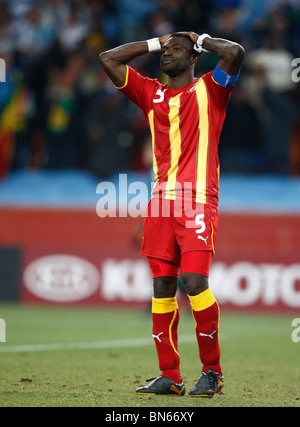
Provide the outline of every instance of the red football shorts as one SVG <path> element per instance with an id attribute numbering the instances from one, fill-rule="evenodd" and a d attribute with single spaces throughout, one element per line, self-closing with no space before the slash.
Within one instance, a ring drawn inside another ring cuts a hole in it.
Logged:
<path id="1" fill-rule="evenodd" d="M 215 251 L 216 240 L 218 228 L 218 213 L 217 209 L 207 205 L 193 203 L 191 209 L 187 209 L 173 201 L 162 199 L 151 199 L 148 206 L 148 211 L 144 221 L 143 236 L 143 241 L 141 253 L 147 256 L 152 270 L 153 277 L 159 277 L 166 276 L 179 277 L 179 272 L 183 273 L 188 272 L 200 274 L 209 275 L 209 271 L 212 255 Z"/>

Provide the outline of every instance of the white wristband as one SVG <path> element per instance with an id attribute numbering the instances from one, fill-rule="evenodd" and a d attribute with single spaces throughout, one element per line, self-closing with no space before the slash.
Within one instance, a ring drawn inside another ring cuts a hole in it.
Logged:
<path id="1" fill-rule="evenodd" d="M 205 52 L 209 52 L 207 50 L 202 47 L 204 39 L 212 37 L 207 34 L 206 33 L 201 35 L 200 35 L 197 40 L 196 44 L 194 44 L 194 50 L 195 50 L 199 53 Z"/>
<path id="2" fill-rule="evenodd" d="M 161 49 L 161 45 L 158 37 L 156 38 L 154 38 L 147 40 L 148 47 L 148 51 L 149 53 L 152 52 L 160 51 Z"/>

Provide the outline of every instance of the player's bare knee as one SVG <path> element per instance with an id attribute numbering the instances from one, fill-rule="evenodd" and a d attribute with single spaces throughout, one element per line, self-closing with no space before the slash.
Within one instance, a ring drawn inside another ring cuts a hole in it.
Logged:
<path id="1" fill-rule="evenodd" d="M 183 273 L 181 277 L 187 294 L 191 296 L 195 296 L 206 290 L 209 286 L 209 282 L 208 277 L 207 277 L 203 275 L 191 273 Z"/>
<path id="2" fill-rule="evenodd" d="M 175 297 L 177 290 L 177 278 L 173 277 L 157 277 L 159 278 L 154 278 L 153 282 L 154 294 L 154 298 L 171 298 Z"/>

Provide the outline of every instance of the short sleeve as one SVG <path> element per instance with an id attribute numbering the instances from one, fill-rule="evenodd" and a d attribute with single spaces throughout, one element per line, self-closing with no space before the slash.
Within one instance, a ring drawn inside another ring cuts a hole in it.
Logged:
<path id="1" fill-rule="evenodd" d="M 143 76 L 131 67 L 127 65 L 127 70 L 125 82 L 122 87 L 117 87 L 121 92 L 133 102 L 147 115 L 151 108 L 151 104 L 153 100 L 153 95 L 156 84 L 156 80 L 148 78 Z"/>
<path id="2" fill-rule="evenodd" d="M 221 109 L 226 109 L 227 104 L 234 87 L 234 84 L 229 86 L 226 86 L 219 83 L 215 80 L 216 74 L 215 76 L 214 71 L 211 71 L 203 76 L 203 78 L 206 84 L 209 93 L 211 98 L 216 106 Z"/>

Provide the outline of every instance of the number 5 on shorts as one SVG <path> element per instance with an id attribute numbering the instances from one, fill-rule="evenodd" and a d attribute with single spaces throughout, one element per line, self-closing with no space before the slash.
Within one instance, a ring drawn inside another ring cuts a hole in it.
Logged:
<path id="1" fill-rule="evenodd" d="M 203 233 L 205 231 L 206 227 L 204 220 L 204 214 L 197 214 L 195 218 L 195 222 L 196 226 L 200 226 L 200 228 L 196 230 L 196 233 L 199 234 Z"/>
<path id="2" fill-rule="evenodd" d="M 195 218 L 195 222 L 196 226 L 200 226 L 200 228 L 195 230 L 198 235 L 198 239 L 200 239 L 204 241 L 206 245 L 208 244 L 207 241 L 209 236 L 204 237 L 199 234 L 202 234 L 206 229 L 206 225 L 204 221 L 204 214 L 197 214 Z"/>

